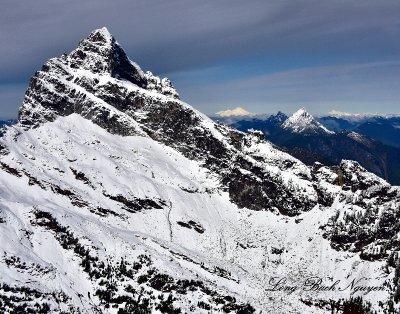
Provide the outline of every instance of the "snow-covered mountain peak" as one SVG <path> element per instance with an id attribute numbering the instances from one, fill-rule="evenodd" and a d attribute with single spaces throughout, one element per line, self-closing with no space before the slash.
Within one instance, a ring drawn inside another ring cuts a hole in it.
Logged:
<path id="1" fill-rule="evenodd" d="M 252 113 L 241 107 L 237 107 L 233 109 L 229 109 L 222 111 L 220 111 L 215 114 L 218 116 L 224 117 L 237 116 L 249 116 L 253 115 Z"/>
<path id="2" fill-rule="evenodd" d="M 102 46 L 110 48 L 114 45 L 116 41 L 114 37 L 106 27 L 101 27 L 103 28 L 96 29 L 91 32 L 88 36 L 80 41 L 79 45 L 90 43 L 97 46 Z"/>
<path id="3" fill-rule="evenodd" d="M 113 36 L 106 27 L 102 27 L 93 31 L 92 32 L 89 36 L 88 39 L 90 39 L 95 42 L 99 42 L 97 41 L 103 42 L 107 44 L 111 44 L 113 42 L 114 38 Z"/>
<path id="4" fill-rule="evenodd" d="M 293 114 L 288 119 L 288 123 L 296 124 L 307 123 L 311 122 L 315 120 L 312 115 L 309 114 L 304 107 L 302 107 Z"/>
<path id="5" fill-rule="evenodd" d="M 138 65 L 130 61 L 125 51 L 116 41 L 106 27 L 92 31 L 88 37 L 80 41 L 78 48 L 71 52 L 66 58 L 66 65 L 73 69 L 86 70 L 96 74 L 110 75 L 114 78 L 127 80 L 140 87 L 145 88 L 147 84 L 145 76 L 143 72 Z"/>
<path id="6" fill-rule="evenodd" d="M 308 113 L 304 107 L 302 107 L 286 120 L 283 124 L 283 128 L 292 131 L 290 132 L 309 134 L 334 134 L 334 132 L 330 131 L 315 119 L 312 115 Z"/>
<path id="7" fill-rule="evenodd" d="M 69 54 L 47 61 L 31 80 L 19 113 L 19 122 L 25 126 L 37 126 L 47 121 L 54 121 L 57 117 L 77 113 L 93 121 L 109 130 L 126 134 L 138 133 L 133 121 L 124 111 L 138 111 L 141 106 L 140 99 L 169 98 L 177 100 L 179 96 L 169 79 L 165 78 L 161 79 L 150 72 L 144 73 L 138 65 L 130 60 L 124 50 L 105 27 L 92 32 L 88 37 L 80 41 L 79 46 Z"/>

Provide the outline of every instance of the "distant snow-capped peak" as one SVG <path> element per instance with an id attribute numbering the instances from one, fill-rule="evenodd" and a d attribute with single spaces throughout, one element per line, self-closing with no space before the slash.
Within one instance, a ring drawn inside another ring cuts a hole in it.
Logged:
<path id="1" fill-rule="evenodd" d="M 297 111 L 291 116 L 283 123 L 283 128 L 291 131 L 296 133 L 313 134 L 334 134 L 334 132 L 329 130 L 320 123 L 311 115 L 306 111 L 304 107 Z"/>
<path id="2" fill-rule="evenodd" d="M 218 116 L 224 117 L 235 116 L 247 116 L 252 115 L 254 114 L 250 112 L 241 107 L 237 107 L 233 109 L 229 109 L 222 111 L 220 111 L 215 114 Z"/>
<path id="3" fill-rule="evenodd" d="M 361 114 L 356 114 L 352 113 L 339 111 L 335 110 L 332 110 L 328 112 L 328 115 L 332 116 L 341 117 L 355 116 L 359 116 Z"/>

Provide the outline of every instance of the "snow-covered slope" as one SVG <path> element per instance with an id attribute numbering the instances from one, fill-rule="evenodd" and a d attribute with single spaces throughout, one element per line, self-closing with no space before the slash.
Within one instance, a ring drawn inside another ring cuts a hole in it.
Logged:
<path id="1" fill-rule="evenodd" d="M 266 142 L 258 132 L 247 134 L 215 123 L 179 99 L 170 82 L 142 71 L 126 57 L 125 53 L 105 28 L 95 31 L 71 54 L 49 61 L 32 79 L 20 111 L 19 123 L 8 128 L 0 143 L 0 312 L 109 313 L 325 313 L 333 306 L 344 309 L 340 298 L 349 299 L 354 289 L 327 291 L 301 288 L 307 278 L 318 277 L 328 286 L 338 279 L 343 289 L 350 280 L 366 280 L 369 285 L 381 287 L 385 283 L 385 290 L 368 292 L 363 298 L 378 310 L 387 307 L 395 292 L 392 281 L 396 264 L 387 265 L 386 258 L 397 251 L 394 240 L 398 232 L 395 226 L 379 225 L 374 229 L 375 238 L 367 243 L 361 243 L 341 225 L 343 212 L 362 212 L 365 207 L 373 208 L 375 221 L 386 221 L 378 213 L 396 213 L 399 205 L 399 190 L 361 168 L 357 163 L 345 161 L 339 167 L 329 168 L 318 163 L 312 169 Z M 270 291 L 277 277 L 288 279 L 287 284 L 298 288 Z M 357 225 L 367 231 L 370 227 L 365 220 Z M 356 250 L 351 248 L 352 241 L 356 243 Z M 379 247 L 379 254 L 370 254 Z M 359 290 L 354 296 L 365 294 Z"/>
<path id="2" fill-rule="evenodd" d="M 302 108 L 297 111 L 285 121 L 282 125 L 284 129 L 289 130 L 296 133 L 311 134 L 334 134 L 334 132 L 329 130 L 320 123 L 311 115 L 303 108 Z"/>

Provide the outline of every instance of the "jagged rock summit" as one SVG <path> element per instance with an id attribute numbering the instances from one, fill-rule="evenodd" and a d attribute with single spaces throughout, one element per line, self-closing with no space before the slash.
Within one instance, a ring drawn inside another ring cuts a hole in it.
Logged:
<path id="1" fill-rule="evenodd" d="M 105 28 L 95 31 L 70 54 L 49 60 L 32 78 L 21 108 L 18 124 L 10 126 L 0 138 L 0 313 L 241 313 L 322 313 L 339 311 L 347 304 L 364 308 L 370 303 L 374 310 L 382 311 L 398 305 L 399 241 L 400 190 L 362 168 L 354 161 L 344 161 L 334 168 L 319 164 L 309 167 L 265 141 L 261 132 L 244 133 L 214 122 L 180 100 L 168 79 L 161 80 L 132 63 Z M 271 277 L 275 275 L 292 280 L 293 286 L 301 286 L 307 278 L 322 278 L 328 285 L 339 279 L 344 286 L 351 280 L 366 280 L 369 285 L 385 288 L 365 294 L 347 289 L 335 291 L 271 291 Z M 351 297 L 362 295 L 365 301 L 354 301 Z"/>
<path id="2" fill-rule="evenodd" d="M 288 118 L 288 116 L 284 113 L 280 111 L 278 111 L 278 113 L 274 115 L 269 116 L 267 120 L 271 123 L 278 126 L 282 125 Z"/>
<path id="3" fill-rule="evenodd" d="M 51 59 L 37 72 L 31 80 L 22 105 L 19 112 L 19 122 L 26 126 L 37 126 L 46 121 L 52 121 L 57 117 L 77 113 L 99 124 L 105 125 L 105 121 L 108 117 L 113 126 L 108 129 L 117 132 L 135 133 L 135 127 L 129 120 L 123 117 L 122 111 L 136 109 L 127 105 L 135 96 L 138 102 L 141 94 L 152 92 L 173 99 L 179 99 L 179 96 L 168 78 L 161 79 L 150 72 L 144 73 L 137 64 L 129 60 L 125 52 L 105 27 L 92 32 L 88 37 L 80 42 L 78 48 L 67 55 Z M 109 104 L 115 96 L 124 97 L 119 104 L 113 104 L 112 109 Z"/>
<path id="4" fill-rule="evenodd" d="M 289 130 L 296 133 L 311 134 L 315 135 L 318 134 L 334 134 L 334 132 L 329 130 L 316 120 L 313 116 L 308 113 L 304 107 L 297 111 L 285 121 L 282 125 L 284 129 Z"/>
<path id="5" fill-rule="evenodd" d="M 138 65 L 129 60 L 125 52 L 106 28 L 105 27 L 94 31 L 85 39 L 80 42 L 78 48 L 69 54 L 66 58 L 67 64 L 74 69 L 80 69 L 89 71 L 95 74 L 108 74 L 117 79 L 124 79 L 143 88 L 147 88 L 147 81 L 145 75 Z"/>

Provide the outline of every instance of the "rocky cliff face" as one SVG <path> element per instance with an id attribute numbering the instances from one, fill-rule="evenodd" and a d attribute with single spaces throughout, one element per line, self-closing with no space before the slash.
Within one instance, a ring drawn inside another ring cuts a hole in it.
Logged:
<path id="1" fill-rule="evenodd" d="M 352 291 L 269 291 L 272 275 L 290 278 L 297 286 L 313 275 L 321 278 L 356 279 L 367 277 L 371 284 L 387 286 L 384 290 L 362 296 L 377 310 L 388 309 L 395 299 L 397 285 L 394 281 L 397 227 L 391 224 L 396 218 L 399 205 L 399 189 L 390 185 L 351 161 L 345 161 L 335 168 L 319 164 L 309 167 L 265 141 L 262 133 L 254 131 L 247 134 L 214 122 L 180 100 L 170 81 L 156 77 L 129 60 L 121 47 L 105 28 L 92 32 L 72 53 L 48 61 L 32 79 L 21 107 L 18 124 L 8 128 L 0 141 L 0 261 L 1 265 L 0 308 L 1 312 L 154 313 L 251 313 L 255 312 L 282 313 L 297 311 L 305 313 L 321 313 L 346 307 Z M 366 218 L 349 228 L 341 223 L 344 210 L 357 217 L 361 211 Z M 370 221 L 377 221 L 379 228 L 371 228 Z M 379 254 L 366 253 L 379 248 Z"/>

